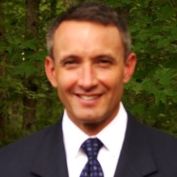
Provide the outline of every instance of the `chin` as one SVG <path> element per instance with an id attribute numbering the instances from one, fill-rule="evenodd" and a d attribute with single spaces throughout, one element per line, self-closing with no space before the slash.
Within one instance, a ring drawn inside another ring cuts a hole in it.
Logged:
<path id="1" fill-rule="evenodd" d="M 101 118 L 97 117 L 93 116 L 95 117 L 90 116 L 88 117 L 84 117 L 80 118 L 80 122 L 81 121 L 85 124 L 98 124 L 102 122 L 103 122 L 105 121 Z"/>

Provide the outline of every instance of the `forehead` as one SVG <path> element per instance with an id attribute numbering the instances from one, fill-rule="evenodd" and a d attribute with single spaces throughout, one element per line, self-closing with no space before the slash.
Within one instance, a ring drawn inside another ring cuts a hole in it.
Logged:
<path id="1" fill-rule="evenodd" d="M 80 49 L 91 49 L 89 50 L 94 49 L 101 48 L 99 49 L 111 48 L 115 47 L 122 48 L 122 44 L 121 35 L 117 27 L 111 25 L 107 25 L 107 26 L 96 23 L 84 21 L 65 21 L 60 24 L 60 25 L 56 30 L 54 34 L 53 42 L 54 49 L 70 49 L 72 48 L 73 50 L 77 48 Z"/>
<path id="2" fill-rule="evenodd" d="M 54 39 L 57 36 L 61 36 L 65 35 L 65 37 L 68 36 L 74 37 L 75 36 L 79 33 L 77 32 L 83 32 L 80 34 L 86 34 L 93 35 L 97 33 L 101 35 L 103 34 L 105 35 L 107 33 L 107 36 L 111 36 L 109 37 L 113 36 L 109 33 L 108 32 L 113 32 L 112 34 L 116 35 L 114 34 L 120 35 L 120 33 L 117 27 L 112 25 L 103 25 L 95 22 L 83 21 L 79 21 L 71 20 L 69 21 L 65 21 L 61 23 L 55 31 L 54 35 Z"/>

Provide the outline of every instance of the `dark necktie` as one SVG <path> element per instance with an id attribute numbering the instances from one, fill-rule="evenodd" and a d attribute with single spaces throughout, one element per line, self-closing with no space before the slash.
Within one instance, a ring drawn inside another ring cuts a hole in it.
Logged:
<path id="1" fill-rule="evenodd" d="M 81 173 L 80 177 L 103 177 L 103 172 L 100 164 L 98 160 L 97 161 L 97 156 L 100 149 L 103 145 L 101 141 L 99 139 L 95 138 L 91 138 L 89 139 L 88 139 L 83 143 L 81 147 L 87 156 L 88 157 L 88 161 L 85 166 Z"/>

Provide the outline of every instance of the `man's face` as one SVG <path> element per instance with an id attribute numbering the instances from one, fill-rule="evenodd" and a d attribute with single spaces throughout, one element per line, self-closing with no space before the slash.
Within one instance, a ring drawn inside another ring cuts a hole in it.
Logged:
<path id="1" fill-rule="evenodd" d="M 112 26 L 104 26 L 96 23 L 72 21 L 65 21 L 59 26 L 54 35 L 53 59 L 46 57 L 45 64 L 45 68 L 47 76 L 52 85 L 56 88 L 60 99 L 64 105 L 71 120 L 79 127 L 87 133 L 94 127 L 95 133 L 99 132 L 103 128 L 114 118 L 119 109 L 119 104 L 122 96 L 124 83 L 128 82 L 133 73 L 136 62 L 136 57 L 132 52 L 125 61 L 124 57 L 124 51 L 120 34 L 116 27 Z"/>

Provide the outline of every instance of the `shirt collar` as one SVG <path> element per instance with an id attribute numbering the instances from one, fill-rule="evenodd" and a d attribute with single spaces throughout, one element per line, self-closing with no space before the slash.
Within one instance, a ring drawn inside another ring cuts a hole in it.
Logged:
<path id="1" fill-rule="evenodd" d="M 103 143 L 105 148 L 109 151 L 114 155 L 117 151 L 118 149 L 121 150 L 124 138 L 127 125 L 127 114 L 124 107 L 122 103 L 120 103 L 119 111 L 118 112 L 114 119 L 109 123 L 107 127 L 106 127 L 100 132 L 96 135 L 93 137 L 96 137 L 100 139 Z M 89 136 L 86 134 L 72 122 L 68 116 L 66 109 L 64 112 L 62 126 L 63 131 L 64 141 L 66 152 L 66 154 L 70 156 L 75 157 L 80 154 L 80 149 L 81 145 Z"/>
<path id="2" fill-rule="evenodd" d="M 64 112 L 62 125 L 64 140 L 65 148 L 67 153 L 66 154 L 71 157 L 75 157 L 77 156 L 82 143 L 86 140 L 89 136 L 86 134 L 72 122 L 67 113 L 66 110 Z"/>
<path id="3" fill-rule="evenodd" d="M 118 112 L 115 118 L 111 121 L 109 125 L 102 130 L 97 136 L 104 144 L 105 148 L 109 151 L 114 155 L 115 154 L 122 149 L 123 141 L 124 141 L 127 124 L 127 113 L 122 103 L 120 103 L 119 111 Z"/>

